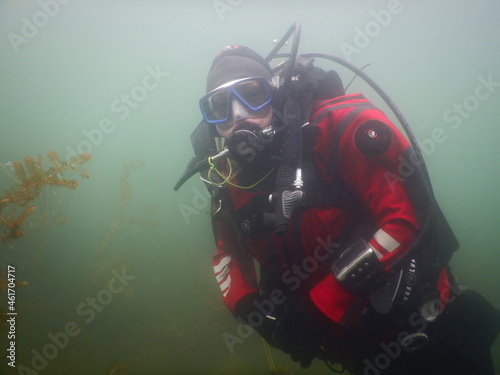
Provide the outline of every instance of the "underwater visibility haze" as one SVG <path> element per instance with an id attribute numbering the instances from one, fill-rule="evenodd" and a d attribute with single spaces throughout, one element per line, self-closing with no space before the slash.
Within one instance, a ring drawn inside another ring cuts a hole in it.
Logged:
<path id="1" fill-rule="evenodd" d="M 167 374 L 329 374 L 333 372 L 317 359 L 310 369 L 301 369 L 288 356 L 263 344 L 257 334 L 245 333 L 223 304 L 210 259 L 216 250 L 210 223 L 210 198 L 201 180 L 192 177 L 178 192 L 172 191 L 193 153 L 189 137 L 201 118 L 198 101 L 205 93 L 206 77 L 214 56 L 226 45 L 242 44 L 266 56 L 294 21 L 302 24 L 299 53 L 317 52 L 336 55 L 361 68 L 385 90 L 404 114 L 421 146 L 438 201 L 461 244 L 450 263 L 462 289 L 475 289 L 500 309 L 499 277 L 500 140 L 500 3 L 494 0 L 456 1 L 369 0 L 364 1 L 162 0 L 37 0 L 0 0 L 0 312 L 0 374 L 144 375 Z M 389 114 L 387 106 L 359 77 L 349 86 L 349 93 L 362 92 Z M 338 70 L 345 85 L 352 79 L 353 73 L 329 62 L 318 61 L 319 67 Z M 491 347 L 496 370 L 500 374 L 500 339 Z M 231 347 L 226 340 L 228 332 L 239 340 Z"/>

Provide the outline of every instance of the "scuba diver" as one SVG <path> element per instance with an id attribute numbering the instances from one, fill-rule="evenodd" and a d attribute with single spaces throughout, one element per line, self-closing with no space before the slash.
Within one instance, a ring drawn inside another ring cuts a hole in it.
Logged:
<path id="1" fill-rule="evenodd" d="M 184 175 L 175 186 L 175 191 L 190 177 L 199 172 L 212 197 L 212 222 L 217 251 L 213 258 L 213 267 L 225 304 L 234 316 L 254 328 L 270 345 L 287 353 L 303 367 L 308 367 L 316 357 L 340 374 L 346 368 L 351 374 L 483 374 L 494 375 L 490 349 L 500 329 L 500 312 L 477 293 L 460 289 L 448 266 L 450 258 L 459 245 L 434 197 L 422 154 L 406 121 L 392 101 L 363 71 L 334 56 L 318 54 L 297 55 L 300 25 L 295 23 L 266 58 L 245 46 L 227 46 L 215 57 L 207 77 L 206 94 L 199 102 L 203 118 L 191 137 L 195 154 Z M 391 108 L 407 134 L 406 138 L 386 115 L 361 94 L 347 94 L 340 77 L 335 70 L 326 71 L 314 65 L 314 58 L 324 58 L 345 66 L 369 83 Z M 293 32 L 294 38 L 290 55 L 277 53 Z M 285 57 L 285 61 L 272 68 L 268 62 L 277 57 Z"/>

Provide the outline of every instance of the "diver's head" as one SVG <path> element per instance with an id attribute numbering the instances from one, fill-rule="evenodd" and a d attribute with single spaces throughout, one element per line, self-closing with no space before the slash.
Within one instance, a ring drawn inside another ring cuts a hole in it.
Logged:
<path id="1" fill-rule="evenodd" d="M 207 78 L 207 93 L 200 101 L 200 107 L 205 120 L 210 126 L 214 126 L 219 134 L 226 139 L 230 139 L 235 132 L 240 129 L 255 129 L 255 131 L 269 127 L 272 120 L 272 108 L 271 103 L 274 88 L 271 83 L 272 71 L 265 59 L 249 48 L 242 46 L 226 46 L 215 58 Z"/>

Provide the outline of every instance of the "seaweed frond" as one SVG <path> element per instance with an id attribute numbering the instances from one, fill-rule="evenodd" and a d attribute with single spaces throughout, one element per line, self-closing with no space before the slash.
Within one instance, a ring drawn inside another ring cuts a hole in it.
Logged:
<path id="1" fill-rule="evenodd" d="M 33 202 L 41 193 L 43 188 L 50 185 L 56 187 L 62 187 L 72 189 L 76 189 L 79 183 L 75 180 L 63 178 L 63 175 L 68 172 L 76 172 L 83 178 L 89 178 L 89 173 L 80 166 L 91 159 L 90 154 L 81 154 L 65 162 L 61 161 L 59 157 L 55 151 L 51 151 L 46 154 L 52 166 L 44 168 L 43 163 L 43 159 L 41 155 L 34 157 L 25 157 L 22 162 L 13 162 L 11 165 L 15 175 L 17 183 L 0 196 L 0 243 L 6 241 L 19 238 L 27 234 L 20 228 L 26 219 L 35 209 Z M 8 207 L 10 215 L 5 214 Z"/>

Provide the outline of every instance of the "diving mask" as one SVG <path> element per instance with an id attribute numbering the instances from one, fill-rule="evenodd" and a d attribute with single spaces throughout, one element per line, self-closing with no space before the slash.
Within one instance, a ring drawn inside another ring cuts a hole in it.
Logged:
<path id="1" fill-rule="evenodd" d="M 234 98 L 252 112 L 259 111 L 271 103 L 272 95 L 271 83 L 264 78 L 244 78 L 242 79 L 234 80 L 226 83 L 216 88 L 203 97 L 199 102 L 201 111 L 206 122 L 212 124 L 220 124 L 226 121 L 230 118 Z"/>

